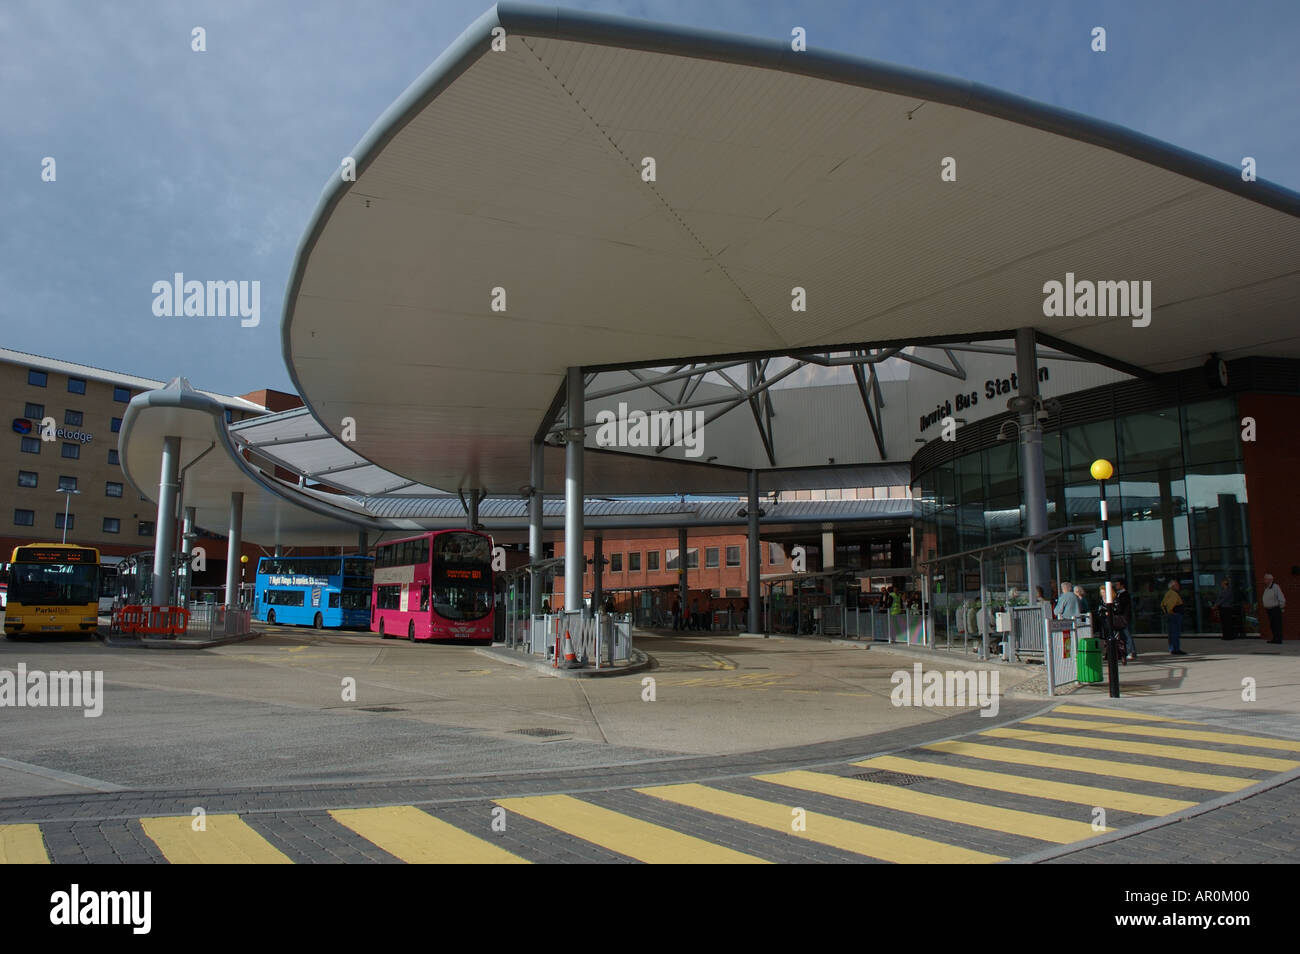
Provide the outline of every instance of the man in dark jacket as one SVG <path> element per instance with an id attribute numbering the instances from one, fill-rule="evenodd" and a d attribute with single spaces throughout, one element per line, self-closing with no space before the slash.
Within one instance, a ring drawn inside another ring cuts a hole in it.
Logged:
<path id="1" fill-rule="evenodd" d="M 1131 594 L 1127 590 L 1126 581 L 1118 578 L 1114 583 L 1116 591 L 1115 598 L 1115 615 L 1128 625 L 1121 627 L 1117 626 L 1117 632 L 1123 636 L 1127 650 L 1127 657 L 1125 661 L 1136 660 L 1137 656 L 1133 633 L 1132 602 Z"/>
<path id="2" fill-rule="evenodd" d="M 1224 578 L 1222 582 L 1219 596 L 1213 605 L 1219 612 L 1223 640 L 1234 640 L 1237 636 L 1240 626 L 1241 601 L 1238 594 L 1232 583 L 1230 578 Z"/>

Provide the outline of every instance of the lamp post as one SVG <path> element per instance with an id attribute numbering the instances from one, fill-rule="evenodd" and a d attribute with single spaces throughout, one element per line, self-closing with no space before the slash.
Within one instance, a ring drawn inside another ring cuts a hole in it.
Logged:
<path id="1" fill-rule="evenodd" d="M 75 489 L 65 488 L 59 488 L 57 492 L 65 495 L 65 511 L 63 525 L 63 532 L 62 543 L 66 544 L 68 516 L 69 511 L 70 497 L 73 495 L 79 495 L 79 491 Z"/>
<path id="2" fill-rule="evenodd" d="M 245 554 L 241 554 L 240 559 L 241 568 L 240 569 L 240 592 L 234 605 L 238 607 L 242 607 L 243 590 L 245 569 L 249 557 Z"/>
<path id="3" fill-rule="evenodd" d="M 1114 466 L 1107 459 L 1096 459 L 1090 467 L 1091 476 L 1099 482 L 1099 501 L 1102 538 L 1102 565 L 1105 576 L 1104 593 L 1104 635 L 1107 645 L 1109 697 L 1120 698 L 1118 652 L 1113 623 L 1114 596 L 1109 570 L 1111 554 L 1108 532 L 1108 506 L 1106 498 L 1106 481 L 1114 476 Z"/>

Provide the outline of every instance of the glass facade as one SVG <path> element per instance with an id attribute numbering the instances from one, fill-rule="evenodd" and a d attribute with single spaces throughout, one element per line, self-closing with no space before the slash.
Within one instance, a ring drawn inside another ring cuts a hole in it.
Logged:
<path id="1" fill-rule="evenodd" d="M 1186 606 L 1185 631 L 1204 633 L 1219 631 L 1211 606 L 1224 576 L 1249 600 L 1255 584 L 1250 558 L 1246 492 L 1236 400 L 1227 398 L 1130 414 L 1047 432 L 1043 435 L 1049 529 L 1083 525 L 1094 529 L 1081 535 L 1079 547 L 1063 547 L 1060 559 L 1048 558 L 1051 579 L 1082 583 L 1092 601 L 1105 580 L 1091 568 L 1091 548 L 1100 546 L 1098 484 L 1088 473 L 1092 461 L 1103 457 L 1115 464 L 1115 477 L 1107 483 L 1112 578 L 1126 578 L 1133 597 L 1137 633 L 1161 633 L 1165 625 L 1158 606 L 1171 579 L 1179 579 Z M 1011 439 L 963 455 L 923 473 L 915 488 L 921 501 L 918 556 L 924 561 L 1025 536 L 1017 442 Z M 990 603 L 1027 603 L 1015 584 L 1025 585 L 1024 559 L 1014 551 L 985 564 Z M 936 609 L 953 599 L 978 598 L 978 563 L 969 559 L 964 569 L 945 564 Z M 1247 617 L 1247 629 L 1258 627 L 1253 613 Z"/>

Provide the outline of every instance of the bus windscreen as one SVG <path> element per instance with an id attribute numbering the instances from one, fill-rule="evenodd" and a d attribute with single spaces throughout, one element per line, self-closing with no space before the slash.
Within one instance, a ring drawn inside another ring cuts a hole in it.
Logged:
<path id="1" fill-rule="evenodd" d="M 8 600 L 13 603 L 33 605 L 82 605 L 99 602 L 99 567 L 92 565 L 15 563 L 11 567 Z"/>
<path id="2" fill-rule="evenodd" d="M 434 555 L 432 571 L 432 598 L 435 611 L 448 620 L 474 620 L 483 618 L 491 611 L 493 596 L 491 568 L 491 544 L 488 538 L 474 533 L 443 533 L 434 537 Z"/>

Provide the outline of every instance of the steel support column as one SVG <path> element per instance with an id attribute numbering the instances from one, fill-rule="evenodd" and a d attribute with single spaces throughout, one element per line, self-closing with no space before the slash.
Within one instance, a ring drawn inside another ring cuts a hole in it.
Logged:
<path id="1" fill-rule="evenodd" d="M 368 555 L 368 533 L 364 530 L 358 530 L 358 539 L 357 550 L 358 554 L 363 556 Z"/>
<path id="2" fill-rule="evenodd" d="M 241 580 L 240 552 L 242 548 L 242 528 L 243 492 L 232 492 L 230 506 L 227 557 L 225 603 L 227 607 L 239 607 L 239 587 Z"/>
<path id="3" fill-rule="evenodd" d="M 1019 450 L 1025 512 L 1024 535 L 1034 536 L 1048 532 L 1048 523 L 1042 429 L 1037 416 L 1038 380 L 1035 333 L 1033 329 L 1023 328 L 1016 331 L 1016 355 L 1019 408 Z M 1045 555 L 1036 554 L 1028 557 L 1026 565 L 1026 594 L 1032 601 L 1036 586 L 1045 584 L 1048 578 L 1048 563 Z M 1054 594 L 1048 594 L 1049 599 L 1054 599 Z"/>
<path id="4" fill-rule="evenodd" d="M 599 535 L 595 535 L 593 542 L 593 556 L 592 560 L 593 574 L 592 608 L 594 614 L 603 604 L 604 599 L 603 582 L 603 538 Z"/>
<path id="5" fill-rule="evenodd" d="M 750 470 L 747 477 L 748 498 L 747 503 L 747 589 L 748 599 L 746 627 L 749 633 L 758 633 L 760 624 L 759 618 L 761 597 L 760 586 L 761 546 L 759 530 L 759 500 L 758 471 Z"/>
<path id="6" fill-rule="evenodd" d="M 176 532 L 175 517 L 179 484 L 178 476 L 181 438 L 176 436 L 166 436 L 163 443 L 157 514 L 152 589 L 152 605 L 161 606 L 171 605 L 173 550 Z"/>
<path id="7" fill-rule="evenodd" d="M 690 620 L 688 576 L 688 553 L 687 548 L 688 540 L 686 527 L 681 527 L 678 532 L 679 568 L 679 580 L 678 585 L 683 623 Z"/>
<path id="8" fill-rule="evenodd" d="M 565 481 L 565 612 L 580 612 L 583 608 L 583 580 L 585 565 L 584 536 L 584 477 L 583 468 L 584 432 L 582 426 L 584 419 L 584 383 L 582 369 L 570 366 L 567 373 L 567 415 L 568 429 L 565 447 L 566 474 Z"/>
<path id="9" fill-rule="evenodd" d="M 533 441 L 531 448 L 531 464 L 529 506 L 529 562 L 535 564 L 543 560 L 543 541 L 544 445 L 541 441 Z M 541 590 L 543 582 L 542 576 L 535 571 L 530 571 L 530 613 L 537 614 L 541 612 L 542 595 Z"/>

